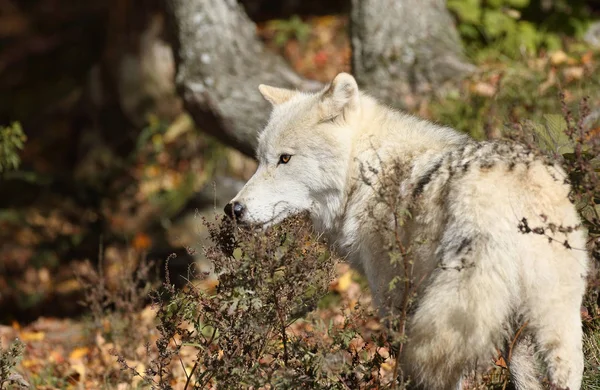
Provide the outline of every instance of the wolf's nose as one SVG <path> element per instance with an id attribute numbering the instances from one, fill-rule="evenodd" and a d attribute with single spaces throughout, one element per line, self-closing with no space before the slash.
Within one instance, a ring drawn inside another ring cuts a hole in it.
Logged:
<path id="1" fill-rule="evenodd" d="M 241 218 L 244 211 L 244 207 L 241 203 L 237 202 L 233 202 L 227 204 L 224 209 L 225 214 L 231 218 L 237 219 Z"/>

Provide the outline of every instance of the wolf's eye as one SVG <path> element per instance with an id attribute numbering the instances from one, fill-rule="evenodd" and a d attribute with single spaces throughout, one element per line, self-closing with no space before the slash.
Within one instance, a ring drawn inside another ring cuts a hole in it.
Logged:
<path id="1" fill-rule="evenodd" d="M 287 164 L 290 160 L 292 156 L 288 154 L 281 154 L 279 160 L 279 164 Z"/>

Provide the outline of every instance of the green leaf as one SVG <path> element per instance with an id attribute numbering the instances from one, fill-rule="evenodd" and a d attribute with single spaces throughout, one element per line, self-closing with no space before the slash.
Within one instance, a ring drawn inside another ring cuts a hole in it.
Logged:
<path id="1" fill-rule="evenodd" d="M 530 4 L 530 0 L 505 0 L 505 2 L 508 6 L 521 9 L 526 7 Z"/>
<path id="2" fill-rule="evenodd" d="M 574 148 L 570 139 L 565 133 L 567 125 L 562 115 L 554 114 L 547 114 L 543 116 L 543 123 L 527 122 L 527 127 L 532 131 L 535 141 L 538 145 L 542 149 L 556 153 L 563 154 L 572 153 Z"/>
<path id="3" fill-rule="evenodd" d="M 237 248 L 233 251 L 233 255 L 234 259 L 239 260 L 242 258 L 243 253 L 241 248 Z"/>
<path id="4" fill-rule="evenodd" d="M 517 28 L 515 20 L 510 17 L 499 10 L 487 10 L 483 15 L 483 24 L 485 29 L 486 35 L 491 38 L 497 38 L 506 33 L 515 32 Z"/>
<path id="5" fill-rule="evenodd" d="M 548 33 L 544 35 L 543 41 L 545 47 L 550 51 L 554 51 L 562 49 L 563 45 L 561 39 L 556 34 L 552 33 Z"/>
<path id="6" fill-rule="evenodd" d="M 477 28 L 470 24 L 460 24 L 458 28 L 462 36 L 471 39 L 475 39 L 479 37 L 479 32 Z"/>
<path id="7" fill-rule="evenodd" d="M 20 160 L 19 151 L 23 149 L 26 137 L 19 122 L 13 122 L 10 126 L 6 127 L 0 126 L 0 172 L 4 172 L 17 169 L 20 164 Z"/>
<path id="8" fill-rule="evenodd" d="M 452 12 L 456 14 L 459 20 L 463 23 L 470 23 L 476 25 L 480 25 L 481 11 L 481 5 L 479 0 L 448 0 L 447 5 L 448 9 Z"/>
<path id="9" fill-rule="evenodd" d="M 537 30 L 534 25 L 528 22 L 520 21 L 518 24 L 518 31 L 517 31 L 521 46 L 524 46 L 527 51 L 531 54 L 533 54 L 537 52 L 539 40 L 539 34 Z"/>
<path id="10" fill-rule="evenodd" d="M 505 0 L 488 0 L 485 4 L 491 8 L 500 8 L 505 5 Z"/>

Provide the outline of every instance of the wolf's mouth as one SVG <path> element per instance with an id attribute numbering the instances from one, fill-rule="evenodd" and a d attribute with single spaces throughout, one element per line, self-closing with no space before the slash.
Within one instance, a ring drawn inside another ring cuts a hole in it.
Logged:
<path id="1" fill-rule="evenodd" d="M 287 217 L 286 213 L 282 211 L 268 220 L 263 222 L 259 222 L 249 221 L 245 219 L 232 219 L 235 225 L 245 228 L 253 228 L 262 230 L 274 225 L 282 221 Z"/>
<path id="2" fill-rule="evenodd" d="M 266 229 L 283 221 L 287 218 L 294 216 L 301 213 L 306 210 L 298 208 L 291 209 L 286 209 L 281 211 L 265 222 L 253 224 L 263 229 Z"/>
<path id="3" fill-rule="evenodd" d="M 292 213 L 287 213 L 284 211 L 282 211 L 267 221 L 256 225 L 263 229 L 266 229 L 281 222 L 286 218 L 294 214 Z"/>

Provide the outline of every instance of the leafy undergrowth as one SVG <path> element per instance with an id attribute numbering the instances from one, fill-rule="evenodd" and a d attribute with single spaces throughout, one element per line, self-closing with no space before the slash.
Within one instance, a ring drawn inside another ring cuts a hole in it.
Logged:
<path id="1" fill-rule="evenodd" d="M 575 108 L 582 98 L 587 97 L 589 105 L 597 115 L 600 105 L 600 51 L 573 42 L 568 52 L 560 51 L 542 53 L 538 56 L 514 60 L 490 58 L 479 65 L 479 71 L 463 82 L 459 89 L 434 99 L 415 102 L 415 108 L 421 115 L 468 133 L 479 139 L 490 138 L 498 138 L 504 136 L 503 128 L 508 124 L 528 121 L 538 123 L 546 123 L 549 115 L 561 115 L 561 101 L 558 97 L 560 92 L 564 94 L 564 100 L 570 108 Z"/>
<path id="2" fill-rule="evenodd" d="M 152 305 L 145 307 L 144 300 L 149 284 L 144 268 L 138 271 L 123 269 L 114 289 L 110 289 L 103 275 L 93 272 L 81 276 L 89 290 L 85 301 L 93 315 L 82 323 L 66 320 L 40 319 L 23 330 L 16 324 L 10 327 L 0 327 L 0 340 L 5 346 L 16 337 L 27 345 L 26 351 L 15 372 L 37 388 L 66 388 L 76 386 L 87 388 L 211 388 L 218 382 L 222 388 L 259 387 L 270 383 L 284 386 L 318 388 L 355 388 L 358 382 L 380 384 L 384 379 L 389 382 L 393 365 L 381 334 L 382 329 L 375 315 L 368 310 L 370 302 L 354 273 L 334 258 L 312 233 L 305 218 L 294 218 L 266 232 L 237 230 L 235 237 L 227 224 L 211 224 L 211 231 L 216 244 L 207 250 L 207 255 L 213 262 L 219 279 L 202 275 L 192 278 L 184 290 L 177 291 L 167 282 L 152 291 Z"/>
<path id="3" fill-rule="evenodd" d="M 363 280 L 344 264 L 335 259 L 313 234 L 306 219 L 298 216 L 266 231 L 232 230 L 229 223 L 209 224 L 215 245 L 207 248 L 207 257 L 213 261 L 218 275 L 200 274 L 191 279 L 185 289 L 177 291 L 168 282 L 153 287 L 151 306 L 144 301 L 151 283 L 145 267 L 135 270 L 125 268 L 111 288 L 102 274 L 92 272 L 80 276 L 87 287 L 86 303 L 92 315 L 84 321 L 40 319 L 23 330 L 16 324 L 10 327 L 0 327 L 0 344 L 7 345 L 19 338 L 1 359 L 0 382 L 4 379 L 14 388 L 31 386 L 40 389 L 86 388 L 127 389 L 149 388 L 164 389 L 258 388 L 362 389 L 404 388 L 393 379 L 396 365 L 393 355 L 398 346 L 372 310 Z M 586 358 L 585 389 L 595 389 L 599 382 L 600 333 L 595 325 L 598 316 L 586 318 L 585 352 Z M 489 371 L 479 376 L 471 375 L 465 381 L 465 389 L 504 389 L 509 384 L 505 361 L 499 357 L 489 363 Z M 19 345 L 20 341 L 27 345 L 22 357 Z"/>
<path id="4" fill-rule="evenodd" d="M 590 329 L 584 336 L 584 354 L 586 358 L 585 363 L 584 381 L 583 382 L 585 386 L 584 389 L 589 390 L 600 390 L 600 327 Z"/>
<path id="5" fill-rule="evenodd" d="M 40 319 L 23 330 L 16 323 L 11 327 L 0 327 L 0 341 L 5 345 L 16 338 L 25 343 L 26 349 L 21 361 L 11 353 L 8 368 L 13 387 L 28 384 L 39 389 L 70 388 L 165 389 L 252 388 L 309 388 L 313 389 L 404 388 L 394 379 L 397 368 L 392 351 L 397 350 L 398 345 L 373 312 L 362 280 L 346 265 L 335 259 L 313 233 L 306 218 L 296 217 L 266 231 L 234 229 L 227 223 L 209 225 L 215 245 L 207 249 L 207 257 L 213 261 L 217 277 L 190 274 L 191 279 L 185 289 L 177 291 L 167 281 L 152 291 L 152 305 L 145 307 L 144 300 L 150 283 L 144 266 L 140 270 L 124 269 L 112 290 L 102 274 L 93 272 L 80 276 L 87 287 L 86 304 L 93 315 L 82 323 Z M 507 377 L 502 359 L 482 380 L 502 386 Z M 472 388 L 477 388 L 472 377 Z"/>

